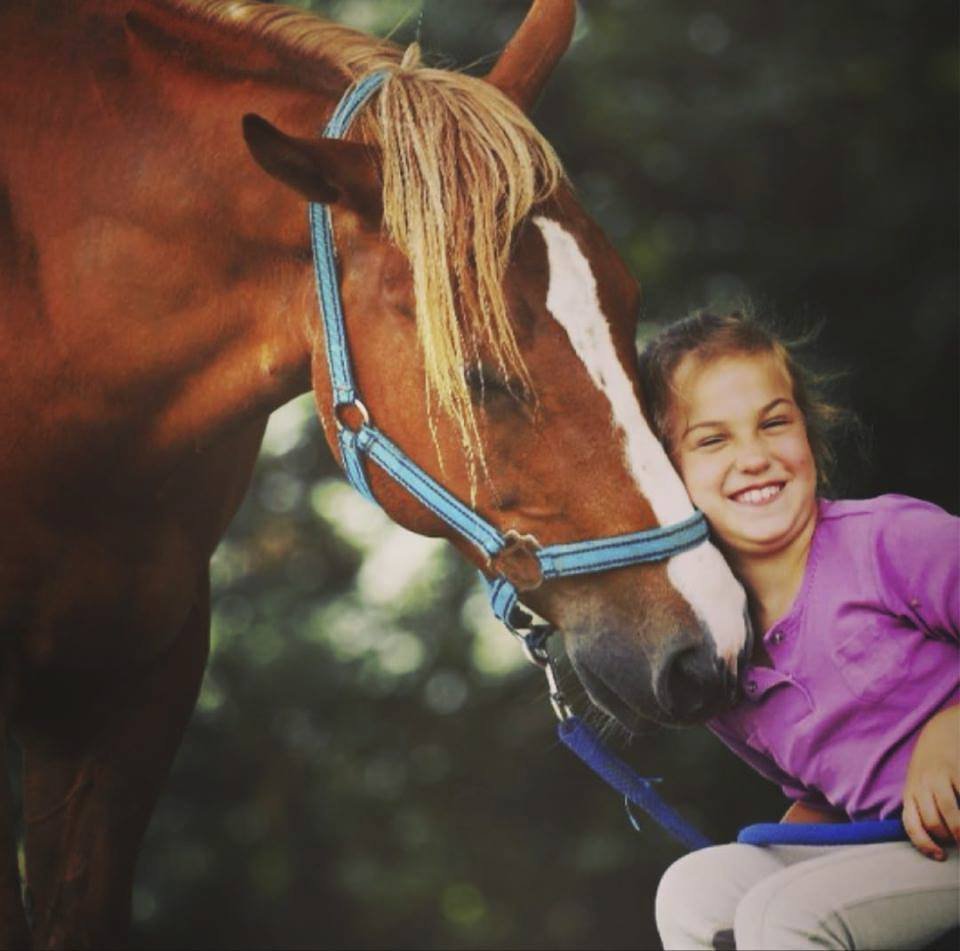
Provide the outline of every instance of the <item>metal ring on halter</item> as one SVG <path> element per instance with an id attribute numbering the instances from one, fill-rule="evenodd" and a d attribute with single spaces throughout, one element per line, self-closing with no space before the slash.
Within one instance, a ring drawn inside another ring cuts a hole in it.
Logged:
<path id="1" fill-rule="evenodd" d="M 518 591 L 531 591 L 539 587 L 543 581 L 543 568 L 537 553 L 542 548 L 535 536 L 521 533 L 514 529 L 510 529 L 502 535 L 503 543 L 499 551 L 492 555 L 488 556 L 487 565 L 488 570 L 509 580 Z"/>
<path id="2" fill-rule="evenodd" d="M 345 410 L 354 409 L 360 414 L 361 420 L 361 426 L 366 426 L 370 424 L 370 414 L 362 400 L 356 398 L 351 402 L 334 404 L 333 412 L 334 420 L 337 430 L 340 431 L 347 429 L 352 432 L 357 432 L 360 427 L 353 429 L 344 422 L 341 417 L 341 412 Z"/>

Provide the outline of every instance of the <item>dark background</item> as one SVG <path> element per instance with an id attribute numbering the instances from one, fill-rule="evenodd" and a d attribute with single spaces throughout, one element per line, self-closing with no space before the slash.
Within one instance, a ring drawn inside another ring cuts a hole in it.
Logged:
<path id="1" fill-rule="evenodd" d="M 395 530 L 339 480 L 305 398 L 275 415 L 249 498 L 215 559 L 214 649 L 201 700 L 148 837 L 135 887 L 135 947 L 657 948 L 651 910 L 657 879 L 679 851 L 656 830 L 632 831 L 617 798 L 557 744 L 542 680 L 487 614 L 472 571 L 442 547 Z M 581 5 L 577 37 L 535 115 L 557 148 L 582 197 L 638 274 L 646 291 L 641 333 L 703 305 L 725 308 L 747 296 L 794 331 L 822 325 L 814 356 L 821 368 L 847 371 L 834 392 L 860 416 L 873 440 L 869 455 L 852 445 L 843 458 L 844 491 L 851 496 L 903 491 L 957 510 L 957 13 L 953 1 L 589 0 Z M 778 791 L 750 773 L 703 730 L 652 732 L 618 748 L 645 774 L 666 776 L 662 790 L 681 811 L 722 841 L 747 822 L 778 818 L 785 805 Z M 489 63 L 527 7 L 518 0 L 427 0 L 419 26 L 424 48 L 461 65 Z M 418 32 L 418 2 L 347 0 L 313 4 L 324 15 L 383 35 L 402 21 L 395 38 L 406 43 Z"/>

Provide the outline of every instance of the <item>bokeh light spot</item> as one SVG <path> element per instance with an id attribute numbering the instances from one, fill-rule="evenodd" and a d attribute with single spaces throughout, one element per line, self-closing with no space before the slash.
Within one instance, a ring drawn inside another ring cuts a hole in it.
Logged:
<path id="1" fill-rule="evenodd" d="M 440 670 L 431 676 L 424 687 L 424 702 L 429 709 L 438 714 L 445 715 L 457 712 L 464 705 L 469 693 L 468 687 L 463 677 L 457 672 L 450 670 Z"/>
<path id="2" fill-rule="evenodd" d="M 444 916 L 452 923 L 462 927 L 475 925 L 484 918 L 487 912 L 486 903 L 481 892 L 473 885 L 469 883 L 456 883 L 450 885 L 443 891 L 441 905 Z"/>

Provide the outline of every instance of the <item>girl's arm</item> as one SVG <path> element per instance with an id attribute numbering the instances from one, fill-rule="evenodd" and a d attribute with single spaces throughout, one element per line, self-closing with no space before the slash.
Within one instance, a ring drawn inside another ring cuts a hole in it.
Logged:
<path id="1" fill-rule="evenodd" d="M 793 802 L 781 819 L 781 823 L 839 823 L 848 821 L 846 814 L 830 808 L 813 805 L 808 802 Z"/>
<path id="2" fill-rule="evenodd" d="M 908 618 L 930 637 L 960 641 L 960 521 L 932 504 L 910 499 L 895 499 L 896 510 L 877 520 L 876 547 L 879 589 L 891 613 Z M 903 792 L 903 823 L 913 845 L 925 855 L 938 860 L 945 859 L 944 845 L 960 841 L 960 811 L 957 804 L 957 793 L 960 788 L 960 706 L 942 709 L 923 726 L 911 755 Z"/>
<path id="3" fill-rule="evenodd" d="M 927 722 L 920 733 L 909 764 L 903 797 L 903 823 L 912 842 L 920 852 L 941 862 L 946 857 L 942 844 L 960 843 L 960 810 L 957 799 L 960 788 L 960 706 L 953 706 L 942 710 Z"/>
<path id="4" fill-rule="evenodd" d="M 932 504 L 913 499 L 891 497 L 897 506 L 893 511 L 878 512 L 875 524 L 875 545 L 877 580 L 880 596 L 892 614 L 911 619 L 922 632 L 937 639 L 960 641 L 960 521 Z"/>

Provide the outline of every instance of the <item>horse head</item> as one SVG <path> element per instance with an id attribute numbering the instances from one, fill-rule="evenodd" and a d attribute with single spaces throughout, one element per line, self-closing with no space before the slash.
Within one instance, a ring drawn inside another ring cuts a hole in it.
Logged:
<path id="1" fill-rule="evenodd" d="M 534 547 L 634 532 L 679 521 L 694 513 L 681 482 L 645 420 L 636 381 L 635 327 L 640 288 L 607 238 L 581 207 L 550 148 L 525 115 L 572 36 L 573 0 L 538 0 L 489 75 L 481 80 L 420 67 L 414 50 L 389 66 L 386 84 L 358 118 L 354 140 L 295 138 L 253 115 L 245 118 L 245 139 L 262 168 L 309 200 L 330 206 L 339 261 L 339 285 L 354 375 L 363 401 L 331 414 L 331 380 L 319 333 L 313 361 L 313 384 L 326 437 L 337 453 L 339 427 L 356 427 L 363 412 L 433 478 L 518 543 L 495 564 L 403 488 L 372 467 L 367 474 L 374 497 L 396 521 L 421 534 L 446 536 L 489 576 L 503 571 L 522 592 L 523 602 L 563 631 L 567 651 L 592 700 L 631 729 L 642 717 L 676 723 L 702 719 L 733 699 L 738 663 L 750 646 L 744 595 L 717 550 L 708 543 L 656 563 L 543 581 L 525 552 Z"/>

